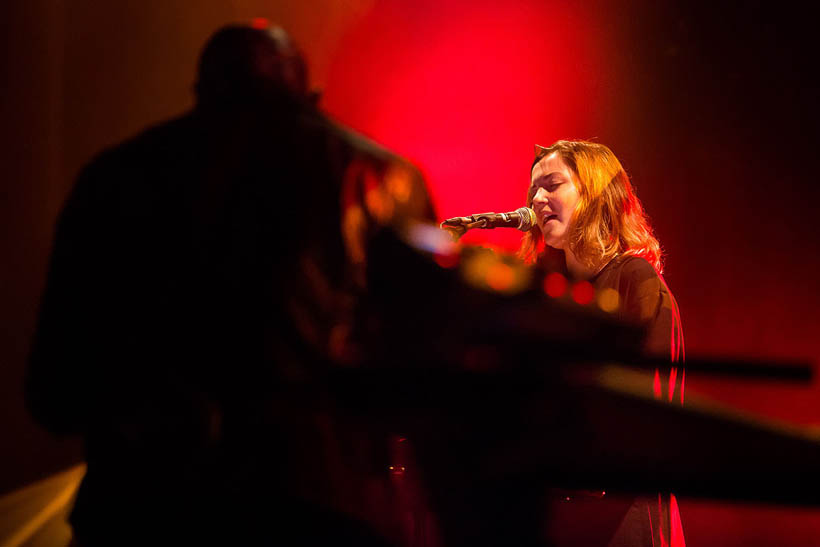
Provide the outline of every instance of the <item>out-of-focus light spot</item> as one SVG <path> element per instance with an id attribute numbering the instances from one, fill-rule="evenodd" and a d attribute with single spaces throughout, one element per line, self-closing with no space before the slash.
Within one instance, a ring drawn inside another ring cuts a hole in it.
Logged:
<path id="1" fill-rule="evenodd" d="M 597 296 L 597 302 L 599 307 L 604 311 L 610 313 L 616 312 L 619 306 L 619 296 L 617 291 L 611 288 L 605 288 L 599 292 Z"/>
<path id="2" fill-rule="evenodd" d="M 364 262 L 365 256 L 365 251 L 363 246 L 365 225 L 365 216 L 363 210 L 357 205 L 346 207 L 343 214 L 342 229 L 348 253 L 353 263 L 360 263 Z"/>
<path id="3" fill-rule="evenodd" d="M 407 169 L 398 166 L 390 167 L 385 176 L 385 184 L 387 190 L 396 202 L 401 203 L 405 203 L 409 201 L 412 186 L 411 185 L 410 174 Z"/>
<path id="4" fill-rule="evenodd" d="M 347 349 L 350 331 L 349 325 L 340 323 L 331 327 L 328 338 L 328 351 L 333 358 L 339 361 L 344 361 L 347 353 Z"/>
<path id="5" fill-rule="evenodd" d="M 444 268 L 453 268 L 459 265 L 460 259 L 460 245 L 453 241 L 451 237 L 438 227 L 422 223 L 414 223 L 403 233 L 405 241 L 417 249 L 431 253 L 434 261 L 440 266 Z"/>
<path id="6" fill-rule="evenodd" d="M 376 187 L 368 190 L 365 195 L 365 203 L 368 210 L 380 223 L 387 223 L 392 216 L 394 208 L 394 202 L 382 188 Z"/>
<path id="7" fill-rule="evenodd" d="M 488 286 L 497 291 L 502 292 L 509 290 L 512 286 L 515 280 L 515 274 L 512 268 L 508 265 L 501 262 L 497 262 L 488 268 L 486 275 L 486 282 Z"/>
<path id="8" fill-rule="evenodd" d="M 566 278 L 561 274 L 557 272 L 552 272 L 545 277 L 543 287 L 546 294 L 553 298 L 557 298 L 563 296 L 567 289 L 568 283 Z"/>
<path id="9" fill-rule="evenodd" d="M 460 272 L 466 282 L 477 288 L 510 294 L 514 294 L 528 288 L 532 277 L 532 270 L 528 268 L 522 263 L 516 261 L 511 257 L 501 255 L 485 248 L 474 248 L 466 247 L 461 256 L 461 265 Z"/>
<path id="10" fill-rule="evenodd" d="M 438 253 L 434 253 L 433 258 L 436 263 L 443 268 L 450 269 L 455 267 L 458 265 L 460 257 L 457 253 L 450 254 Z"/>
<path id="11" fill-rule="evenodd" d="M 489 252 L 468 252 L 472 249 L 465 249 L 467 253 L 464 258 L 464 264 L 462 269 L 462 273 L 468 283 L 474 286 L 482 286 L 484 282 L 486 274 L 490 266 L 496 262 L 496 258 Z"/>
<path id="12" fill-rule="evenodd" d="M 261 30 L 269 27 L 270 25 L 269 20 L 261 17 L 256 17 L 258 18 L 253 18 L 250 24 L 252 28 Z"/>
<path id="13" fill-rule="evenodd" d="M 571 291 L 572 299 L 577 303 L 581 305 L 588 305 L 594 300 L 594 288 L 590 282 L 582 281 L 577 283 L 573 286 Z"/>
<path id="14" fill-rule="evenodd" d="M 434 253 L 445 254 L 459 253 L 460 247 L 445 231 L 436 226 L 422 223 L 413 223 L 406 232 L 406 239 L 410 244 L 418 249 Z"/>
<path id="15" fill-rule="evenodd" d="M 402 443 L 407 441 L 407 438 L 403 437 L 400 437 L 398 440 L 399 443 Z"/>

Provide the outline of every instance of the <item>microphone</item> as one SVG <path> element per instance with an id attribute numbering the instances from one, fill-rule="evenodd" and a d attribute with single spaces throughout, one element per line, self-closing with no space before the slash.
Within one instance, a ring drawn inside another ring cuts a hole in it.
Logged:
<path id="1" fill-rule="evenodd" d="M 530 230 L 536 223 L 536 217 L 534 211 L 528 207 L 522 207 L 512 212 L 504 213 L 494 213 L 492 212 L 472 215 L 468 217 L 456 217 L 444 220 L 441 224 L 441 228 L 450 227 L 459 231 L 465 231 L 472 228 L 487 229 L 493 229 L 497 227 L 502 227 L 515 228 L 525 232 Z"/>

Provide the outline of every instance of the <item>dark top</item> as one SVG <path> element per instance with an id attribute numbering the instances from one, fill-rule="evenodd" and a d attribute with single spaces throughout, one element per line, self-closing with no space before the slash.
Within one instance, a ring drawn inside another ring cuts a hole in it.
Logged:
<path id="1" fill-rule="evenodd" d="M 674 363 L 684 359 L 683 339 L 679 312 L 676 301 L 664 280 L 646 260 L 640 257 L 622 255 L 613 259 L 595 276 L 590 280 L 597 292 L 608 289 L 615 290 L 618 295 L 618 306 L 617 315 L 620 320 L 636 322 L 647 327 L 647 334 L 644 347 L 647 353 L 661 357 L 666 356 Z"/>
<path id="2" fill-rule="evenodd" d="M 677 303 L 665 282 L 648 261 L 640 257 L 622 255 L 613 259 L 595 276 L 590 280 L 598 293 L 605 290 L 615 290 L 618 296 L 617 317 L 622 320 L 639 323 L 647 328 L 644 348 L 647 354 L 670 359 L 670 367 L 660 367 L 655 371 L 653 387 L 655 398 L 683 404 L 685 374 L 674 364 L 684 360 L 683 336 Z M 626 547 L 664 545 L 672 547 L 686 547 L 676 498 L 666 492 L 654 498 L 638 498 L 627 512 L 609 543 L 609 547 Z"/>

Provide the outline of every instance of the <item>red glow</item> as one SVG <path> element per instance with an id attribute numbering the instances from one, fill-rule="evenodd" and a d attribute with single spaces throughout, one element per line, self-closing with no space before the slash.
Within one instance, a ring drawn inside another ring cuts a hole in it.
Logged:
<path id="1" fill-rule="evenodd" d="M 582 281 L 577 283 L 573 286 L 571 291 L 572 299 L 577 303 L 581 305 L 588 305 L 594 300 L 594 288 L 590 282 Z"/>
<path id="2" fill-rule="evenodd" d="M 676 385 L 677 373 L 677 367 L 671 367 L 670 371 L 668 391 L 668 398 L 670 402 L 673 400 Z"/>
<path id="3" fill-rule="evenodd" d="M 653 393 L 656 399 L 661 399 L 662 395 L 661 381 L 658 369 L 655 370 L 653 385 Z"/>
<path id="4" fill-rule="evenodd" d="M 561 274 L 557 272 L 554 272 L 547 275 L 545 278 L 543 286 L 545 293 L 552 298 L 557 298 L 563 296 L 566 292 L 568 285 L 567 279 Z"/>
<path id="5" fill-rule="evenodd" d="M 511 210 L 521 206 L 527 190 L 533 143 L 550 143 L 560 138 L 589 136 L 598 132 L 593 122 L 601 105 L 599 79 L 606 70 L 604 56 L 609 55 L 607 32 L 595 27 L 596 10 L 537 0 L 523 0 L 508 4 L 456 0 L 447 2 L 388 0 L 378 2 L 340 42 L 328 71 L 323 106 L 334 116 L 420 164 L 429 182 L 439 218 L 489 211 Z M 513 230 L 474 230 L 462 238 L 465 243 L 493 244 L 509 251 L 517 247 L 521 234 Z"/>
<path id="6" fill-rule="evenodd" d="M 252 28 L 261 30 L 269 27 L 270 23 L 268 19 L 260 17 L 252 19 L 250 25 Z"/>
<path id="7" fill-rule="evenodd" d="M 439 253 L 434 253 L 433 258 L 436 263 L 443 268 L 450 269 L 456 267 L 459 263 L 460 259 L 459 255 L 455 253 L 451 254 Z"/>
<path id="8" fill-rule="evenodd" d="M 671 528 L 671 546 L 685 546 L 685 541 L 679 508 L 675 494 L 670 494 Z"/>

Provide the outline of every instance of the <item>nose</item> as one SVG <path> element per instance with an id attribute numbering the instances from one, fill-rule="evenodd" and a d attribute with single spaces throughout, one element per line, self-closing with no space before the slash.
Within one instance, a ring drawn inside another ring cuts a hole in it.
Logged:
<path id="1" fill-rule="evenodd" d="M 538 188 L 536 192 L 533 197 L 533 204 L 544 205 L 548 204 L 549 198 L 548 200 L 548 195 L 547 191 L 543 188 Z"/>

